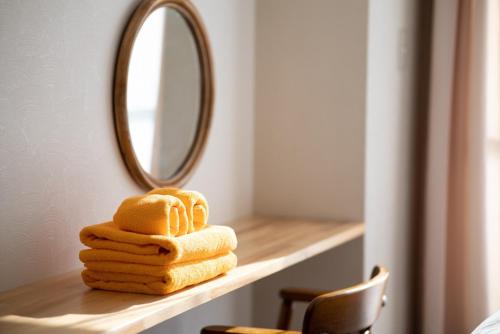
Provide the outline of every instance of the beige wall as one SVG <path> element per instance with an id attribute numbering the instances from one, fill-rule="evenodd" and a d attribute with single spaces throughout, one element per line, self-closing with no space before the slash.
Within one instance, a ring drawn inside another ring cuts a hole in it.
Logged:
<path id="1" fill-rule="evenodd" d="M 110 219 L 116 207 L 123 198 L 141 191 L 132 180 L 120 156 L 114 131 L 112 113 L 112 84 L 115 56 L 121 34 L 128 17 L 139 1 L 106 1 L 64 0 L 31 1 L 0 1 L 0 190 L 1 231 L 0 236 L 0 291 L 45 277 L 81 267 L 77 257 L 79 249 L 78 232 L 83 226 Z M 207 26 L 213 47 L 217 93 L 213 126 L 206 152 L 196 173 L 187 186 L 205 192 L 211 204 L 211 222 L 222 223 L 251 213 L 253 206 L 253 143 L 254 13 L 255 3 L 251 1 L 211 0 L 195 0 Z M 251 316 L 251 288 L 242 290 L 162 324 L 154 330 L 165 333 L 195 332 L 203 325 L 214 321 L 248 323 Z"/>
<path id="2" fill-rule="evenodd" d="M 263 213 L 331 218 L 342 220 L 361 220 L 363 215 L 365 112 L 367 0 L 316 0 L 313 7 L 309 1 L 295 0 L 257 1 L 257 46 L 255 157 L 255 200 L 257 212 Z"/>
<path id="3" fill-rule="evenodd" d="M 366 161 L 365 178 L 366 182 L 365 203 L 366 236 L 364 249 L 365 275 L 368 275 L 375 264 L 383 264 L 389 268 L 391 274 L 388 289 L 388 305 L 383 311 L 375 330 L 381 333 L 411 333 L 409 314 L 411 291 L 410 281 L 411 249 L 411 198 L 413 130 L 413 122 L 415 115 L 415 65 L 417 60 L 415 56 L 417 1 L 379 0 L 370 2 L 369 9 L 368 44 Z"/>
<path id="4" fill-rule="evenodd" d="M 261 214 L 309 217 L 343 220 L 362 220 L 364 203 L 364 161 L 367 22 L 367 0 L 320 1 L 282 0 L 266 1 L 257 1 L 257 48 L 255 150 L 255 210 Z M 257 283 L 254 289 L 254 320 L 257 325 L 274 326 L 280 302 L 276 294 L 279 288 L 292 285 L 308 287 L 339 288 L 362 280 L 363 257 L 363 241 L 359 239 L 350 243 Z M 300 328 L 303 308 L 295 318 L 295 328 Z"/>

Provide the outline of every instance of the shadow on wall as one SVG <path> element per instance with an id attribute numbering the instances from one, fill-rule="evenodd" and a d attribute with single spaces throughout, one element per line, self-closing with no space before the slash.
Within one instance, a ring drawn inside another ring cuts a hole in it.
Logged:
<path id="1" fill-rule="evenodd" d="M 278 316 L 281 301 L 279 297 L 279 289 L 286 287 L 295 287 L 334 290 L 356 284 L 364 280 L 363 273 L 363 239 L 359 238 L 339 247 L 300 263 L 257 282 L 253 286 L 254 295 L 253 310 L 253 326 L 275 328 Z M 303 303 L 298 303 L 294 308 L 291 329 L 301 329 L 303 316 L 307 305 Z"/>
<path id="2" fill-rule="evenodd" d="M 207 303 L 183 313 L 181 317 L 175 317 L 157 325 L 143 332 L 144 334 L 187 333 L 191 333 L 195 334 L 200 332 L 201 328 L 209 325 L 218 324 L 231 324 L 235 323 L 235 318 L 239 325 L 248 326 L 252 325 L 251 321 L 252 311 L 249 306 L 249 303 L 252 299 L 252 286 L 249 286 L 239 289 Z"/>

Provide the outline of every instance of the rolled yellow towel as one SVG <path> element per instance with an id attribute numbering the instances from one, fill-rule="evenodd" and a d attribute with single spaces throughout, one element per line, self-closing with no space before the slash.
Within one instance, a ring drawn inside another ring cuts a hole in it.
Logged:
<path id="1" fill-rule="evenodd" d="M 187 217 L 185 206 L 180 199 L 174 196 L 154 194 L 148 194 L 144 195 L 134 196 L 124 200 L 119 207 L 113 217 L 113 221 L 122 229 L 128 231 L 144 234 L 153 235 L 177 236 L 189 233 L 189 223 Z"/>
<path id="2" fill-rule="evenodd" d="M 80 231 L 80 239 L 83 244 L 91 248 L 81 251 L 80 256 L 82 262 L 91 261 L 110 261 L 133 262 L 146 264 L 163 265 L 169 263 L 183 262 L 198 259 L 208 258 L 234 250 L 237 245 L 237 240 L 233 229 L 227 226 L 210 225 L 203 230 L 177 237 L 169 237 L 161 235 L 146 235 L 122 230 L 113 222 L 87 226 Z"/>
<path id="3" fill-rule="evenodd" d="M 167 266 L 155 266 L 116 262 L 95 262 L 91 261 L 85 263 L 86 269 L 82 273 L 82 278 L 86 285 L 93 288 L 116 291 L 131 292 L 164 295 L 181 289 L 188 286 L 200 283 L 218 276 L 227 272 L 236 266 L 237 262 L 236 256 L 231 252 L 223 255 L 207 259 L 175 264 Z"/>
<path id="4" fill-rule="evenodd" d="M 148 193 L 151 194 L 156 194 L 169 195 L 174 196 L 180 199 L 183 203 L 186 209 L 187 217 L 190 223 L 190 228 L 189 232 L 197 231 L 201 229 L 206 225 L 208 221 L 209 209 L 207 201 L 204 196 L 200 193 L 196 191 L 189 191 L 176 188 L 168 187 L 166 188 L 160 188 L 154 189 Z"/>

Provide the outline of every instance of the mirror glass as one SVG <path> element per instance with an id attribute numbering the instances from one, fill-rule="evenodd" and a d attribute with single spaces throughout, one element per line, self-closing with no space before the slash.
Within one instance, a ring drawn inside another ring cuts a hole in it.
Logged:
<path id="1" fill-rule="evenodd" d="M 174 8 L 165 6 L 154 10 L 147 18 L 138 33 L 132 47 L 127 79 L 126 104 L 129 131 L 133 148 L 142 169 L 158 180 L 167 179 L 173 176 L 182 166 L 188 155 L 195 139 L 200 114 L 201 94 L 201 83 L 200 62 L 195 39 L 188 24 L 182 15 Z"/>

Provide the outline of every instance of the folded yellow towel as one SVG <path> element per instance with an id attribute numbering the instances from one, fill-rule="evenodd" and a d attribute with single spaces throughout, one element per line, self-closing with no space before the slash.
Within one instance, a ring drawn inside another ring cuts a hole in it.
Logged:
<path id="1" fill-rule="evenodd" d="M 236 256 L 231 252 L 224 255 L 215 257 L 208 259 L 175 264 L 167 266 L 156 266 L 116 262 L 95 262 L 91 261 L 85 263 L 86 269 L 82 273 L 82 278 L 86 285 L 93 288 L 116 291 L 133 292 L 139 293 L 164 295 L 181 289 L 188 286 L 200 283 L 218 276 L 227 272 L 236 266 L 237 262 Z"/>
<path id="2" fill-rule="evenodd" d="M 208 204 L 204 196 L 200 193 L 195 191 L 191 191 L 174 188 L 162 188 L 154 189 L 148 193 L 153 194 L 170 195 L 174 196 L 180 199 L 183 203 L 186 209 L 187 217 L 190 223 L 190 228 L 189 232 L 197 231 L 201 229 L 207 224 L 209 211 Z"/>
<path id="3" fill-rule="evenodd" d="M 148 264 L 161 265 L 169 263 L 182 262 L 212 257 L 219 254 L 223 254 L 235 249 L 237 245 L 237 240 L 233 229 L 227 226 L 210 225 L 200 231 L 177 237 L 168 237 L 161 235 L 147 235 L 120 230 L 114 221 L 100 224 L 88 226 L 81 230 L 80 237 L 81 243 L 93 249 L 83 250 L 80 254 L 82 261 L 110 261 L 132 262 Z"/>
<path id="4" fill-rule="evenodd" d="M 175 196 L 154 194 L 147 194 L 128 198 L 122 202 L 113 217 L 113 221 L 123 230 L 144 234 L 153 235 L 180 236 L 189 233 L 190 229 L 185 207 L 181 200 Z"/>

